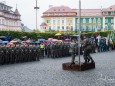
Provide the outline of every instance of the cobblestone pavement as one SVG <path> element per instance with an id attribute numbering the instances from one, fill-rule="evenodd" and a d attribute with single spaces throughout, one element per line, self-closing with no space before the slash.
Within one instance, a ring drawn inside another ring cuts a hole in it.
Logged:
<path id="1" fill-rule="evenodd" d="M 112 52 L 108 52 L 92 54 L 92 56 L 94 59 L 96 63 L 96 69 L 89 70 L 81 72 L 75 71 L 66 71 L 62 70 L 62 63 L 71 61 L 71 57 L 62 58 L 54 59 L 42 59 L 42 60 L 38 62 L 34 62 L 22 63 L 18 64 L 6 65 L 0 66 L 0 86 L 115 86 L 115 51 L 110 51 Z M 75 58 L 78 59 L 78 57 Z M 81 57 L 82 59 L 82 56 Z"/>

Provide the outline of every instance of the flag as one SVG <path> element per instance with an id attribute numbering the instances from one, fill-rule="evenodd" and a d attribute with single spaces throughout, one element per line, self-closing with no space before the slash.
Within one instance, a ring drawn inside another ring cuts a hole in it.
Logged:
<path id="1" fill-rule="evenodd" d="M 110 38 L 110 33 L 108 33 L 107 38 L 109 41 L 111 37 Z"/>
<path id="2" fill-rule="evenodd" d="M 112 32 L 112 41 L 115 42 L 115 32 Z"/>

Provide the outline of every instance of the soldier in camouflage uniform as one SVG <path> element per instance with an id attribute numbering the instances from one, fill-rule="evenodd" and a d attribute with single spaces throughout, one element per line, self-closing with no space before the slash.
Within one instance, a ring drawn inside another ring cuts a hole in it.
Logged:
<path id="1" fill-rule="evenodd" d="M 89 39 L 85 36 L 84 35 L 83 46 L 84 53 L 83 56 L 86 64 L 87 63 L 91 60 L 91 63 L 95 62 L 94 61 L 90 55 L 92 47 L 91 46 Z"/>
<path id="2" fill-rule="evenodd" d="M 75 41 L 70 43 L 70 47 L 69 52 L 71 53 L 72 57 L 71 65 L 74 64 L 75 64 L 75 58 L 77 50 L 78 44 L 79 43 L 76 43 Z"/>

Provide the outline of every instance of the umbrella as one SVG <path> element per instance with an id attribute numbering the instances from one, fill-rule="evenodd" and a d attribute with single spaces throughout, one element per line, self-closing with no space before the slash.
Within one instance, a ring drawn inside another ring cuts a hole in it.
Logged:
<path id="1" fill-rule="evenodd" d="M 53 39 L 52 41 L 59 41 L 57 39 Z"/>
<path id="2" fill-rule="evenodd" d="M 55 34 L 55 36 L 62 36 L 60 35 L 62 34 L 59 33 Z"/>
<path id="3" fill-rule="evenodd" d="M 49 41 L 52 41 L 54 39 L 52 38 L 48 38 Z"/>

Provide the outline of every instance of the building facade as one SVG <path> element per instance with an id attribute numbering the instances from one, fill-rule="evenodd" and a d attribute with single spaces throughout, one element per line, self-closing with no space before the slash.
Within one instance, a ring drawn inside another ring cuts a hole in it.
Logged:
<path id="1" fill-rule="evenodd" d="M 21 18 L 20 12 L 19 14 L 17 7 L 14 12 L 13 10 L 12 12 L 12 7 L 9 6 L 3 3 L 0 3 L 0 31 L 4 30 L 5 31 L 22 31 L 21 26 L 21 21 L 20 16 Z"/>
<path id="2" fill-rule="evenodd" d="M 47 23 L 45 24 L 42 23 L 41 25 L 41 29 L 45 29 L 47 31 L 53 30 L 60 31 L 74 31 L 75 25 L 75 18 L 77 15 L 77 13 L 75 9 L 72 9 L 68 7 L 64 6 L 59 6 L 61 7 L 52 7 L 45 12 L 43 14 L 42 18 L 44 19 L 44 23 Z"/>
<path id="3" fill-rule="evenodd" d="M 60 31 L 75 31 L 77 32 L 79 28 L 79 19 L 77 14 L 79 13 L 78 10 L 79 9 L 72 9 L 68 7 L 64 6 L 59 6 L 61 7 L 52 7 L 48 9 L 48 10 L 44 12 L 42 17 L 44 21 L 45 25 L 46 26 L 42 25 L 41 26 L 42 31 L 43 29 L 47 31 L 51 30 Z M 81 9 L 81 20 L 80 18 L 81 26 L 81 31 L 91 31 L 95 32 L 96 31 L 113 30 L 115 29 L 115 5 L 109 7 L 108 8 L 96 9 Z"/>

